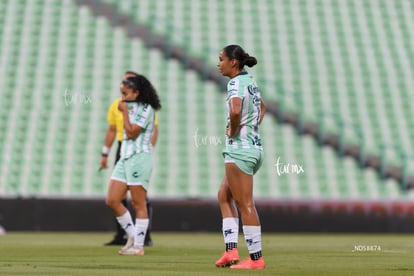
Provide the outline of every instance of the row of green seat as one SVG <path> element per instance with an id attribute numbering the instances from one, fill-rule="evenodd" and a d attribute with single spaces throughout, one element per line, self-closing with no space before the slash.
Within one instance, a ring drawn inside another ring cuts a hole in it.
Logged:
<path id="1" fill-rule="evenodd" d="M 186 47 L 190 52 L 203 58 L 213 66 L 217 53 L 226 41 L 238 41 L 253 51 L 260 60 L 270 61 L 255 69 L 263 88 L 263 94 L 267 99 L 283 102 L 287 90 L 294 94 L 297 101 L 293 108 L 295 112 L 300 112 L 305 120 L 320 123 L 320 114 L 328 114 L 328 120 L 335 120 L 338 115 L 342 122 L 355 126 L 357 132 L 362 131 L 360 143 L 366 153 L 380 155 L 384 146 L 393 144 L 411 154 L 413 150 L 413 110 L 406 99 L 412 98 L 411 92 L 414 84 L 410 79 L 414 69 L 414 58 L 410 53 L 412 37 L 408 27 L 413 23 L 409 3 L 400 1 L 380 1 L 364 3 L 357 1 L 342 2 L 313 0 L 304 2 L 266 1 L 248 3 L 235 1 L 229 2 L 211 1 L 207 3 L 180 1 L 142 1 L 138 3 L 131 1 L 105 1 L 117 8 L 118 12 L 132 16 L 136 22 L 150 25 L 154 32 L 170 38 L 170 42 Z M 401 157 L 395 159 L 392 155 L 384 157 L 397 165 L 404 165 Z M 280 81 L 286 89 L 277 89 Z M 232 22 L 245 22 L 245 24 L 232 24 Z M 350 137 L 349 142 L 354 143 L 354 137 Z M 183 12 L 191 9 L 190 13 Z"/>
<path id="2" fill-rule="evenodd" d="M 224 173 L 221 154 L 224 140 L 224 99 L 214 84 L 204 82 L 193 72 L 187 71 L 177 61 L 165 60 L 160 51 L 147 49 L 142 41 L 129 38 L 121 28 L 112 28 L 105 18 L 95 17 L 88 8 L 69 1 L 50 6 L 40 1 L 31 1 L 37 12 L 30 15 L 37 26 L 23 24 L 16 34 L 5 30 L 29 12 L 15 1 L 9 0 L 0 4 L 0 11 L 10 13 L 0 28 L 1 40 L 0 51 L 9 57 L 1 59 L 0 70 L 5 70 L 7 74 L 0 74 L 0 85 L 8 88 L 6 100 L 1 102 L 0 117 L 0 128 L 11 134 L 0 137 L 0 158 L 0 193 L 5 196 L 101 197 L 105 195 L 111 170 L 97 172 L 103 138 L 106 130 L 106 111 L 112 100 L 119 96 L 119 81 L 124 71 L 131 69 L 147 74 L 158 90 L 163 106 L 159 114 L 160 136 L 155 152 L 155 170 L 149 193 L 154 197 L 215 197 Z M 297 136 L 292 128 L 276 124 L 272 117 L 266 116 L 262 128 L 265 156 L 263 167 L 255 178 L 255 192 L 257 197 L 270 199 L 281 198 L 293 199 L 308 198 L 405 198 L 410 195 L 401 193 L 395 183 L 389 185 L 369 171 L 361 171 L 355 162 L 338 158 L 332 150 L 320 148 L 314 140 Z M 214 1 L 196 4 L 185 1 L 145 1 L 135 2 L 104 0 L 124 13 L 131 12 L 127 4 L 149 7 L 133 10 L 141 15 L 136 18 L 137 22 L 149 24 L 156 32 L 184 30 L 192 22 L 187 38 L 190 53 L 204 55 L 205 61 L 215 65 L 220 47 L 227 40 L 223 32 L 234 33 L 230 36 L 245 43 L 259 59 L 279 64 L 285 62 L 270 45 L 261 52 L 262 46 L 253 43 L 248 36 L 236 34 L 237 26 L 231 30 L 221 24 L 228 21 L 211 23 L 215 29 L 204 21 L 208 19 L 204 14 L 211 8 L 215 17 L 219 18 L 230 10 L 241 12 L 231 16 L 239 20 L 247 8 L 237 2 Z M 254 75 L 265 75 L 263 97 L 278 100 L 280 95 L 276 94 L 275 77 L 280 77 L 283 91 L 292 86 L 294 91 L 308 97 L 305 90 L 295 89 L 292 84 L 302 85 L 300 75 L 296 80 L 278 64 L 271 68 L 276 70 L 252 69 Z M 269 1 L 255 7 L 249 18 L 263 24 L 265 19 L 274 21 L 269 11 L 264 19 L 256 16 L 269 9 L 274 11 L 276 6 L 293 9 L 285 3 Z M 325 107 L 322 94 L 306 103 L 305 107 L 318 103 L 314 110 L 319 111 Z M 184 6 L 198 9 L 182 18 L 177 9 Z M 28 59 L 34 67 L 32 73 L 21 77 Z M 21 34 L 30 30 L 43 36 L 31 35 L 23 39 Z M 253 41 L 267 41 L 256 30 Z M 208 41 L 207 47 L 198 47 L 195 40 Z M 203 37 L 197 34 L 202 27 L 211 29 L 210 33 L 202 29 Z M 196 16 L 206 19 L 194 25 Z M 290 167 L 285 172 L 278 161 Z M 44 16 L 52 11 L 60 16 Z M 357 114 L 358 110 L 350 110 L 348 114 Z M 317 75 L 310 75 L 309 80 L 317 79 Z M 178 43 L 181 38 L 178 34 L 174 39 Z M 297 68 L 291 72 L 304 73 Z M 304 171 L 296 171 L 300 165 Z M 301 107 L 292 105 L 296 111 Z M 266 24 L 269 31 L 273 27 Z"/>

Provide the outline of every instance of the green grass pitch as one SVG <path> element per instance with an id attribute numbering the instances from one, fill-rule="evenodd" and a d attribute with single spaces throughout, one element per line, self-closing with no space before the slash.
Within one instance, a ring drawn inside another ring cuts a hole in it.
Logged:
<path id="1" fill-rule="evenodd" d="M 112 237 L 112 233 L 73 233 L 51 232 L 10 232 L 0 236 L 0 275 L 155 275 L 159 276 L 168 275 L 336 275 L 414 275 L 414 235 L 408 234 L 401 235 L 365 234 L 276 234 L 264 233 L 262 237 L 264 258 L 266 263 L 266 269 L 259 271 L 234 271 L 227 268 L 215 268 L 214 263 L 224 250 L 221 233 L 167 233 L 157 232 L 153 233 L 154 246 L 146 248 L 144 256 L 119 256 L 117 252 L 119 247 L 102 245 Z M 247 249 L 242 236 L 239 238 L 239 252 L 242 258 L 247 257 Z"/>

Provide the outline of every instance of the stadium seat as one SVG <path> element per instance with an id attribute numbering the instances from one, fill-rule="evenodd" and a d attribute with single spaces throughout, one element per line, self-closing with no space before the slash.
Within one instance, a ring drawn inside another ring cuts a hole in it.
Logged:
<path id="1" fill-rule="evenodd" d="M 159 114 L 160 134 L 155 153 L 154 175 L 149 192 L 152 197 L 165 198 L 204 197 L 214 199 L 224 173 L 221 152 L 224 140 L 224 97 L 213 83 L 203 82 L 196 73 L 186 70 L 178 61 L 166 59 L 161 51 L 145 48 L 145 41 L 129 37 L 123 28 L 115 27 L 103 16 L 95 16 L 87 6 L 78 5 L 72 1 L 28 1 L 24 6 L 20 0 L 0 2 L 0 85 L 5 88 L 0 107 L 0 127 L 8 133 L 0 137 L 0 194 L 8 196 L 104 197 L 111 170 L 98 173 L 101 146 L 107 126 L 106 111 L 112 101 L 119 96 L 119 81 L 124 71 L 132 69 L 147 76 L 158 90 L 163 106 Z M 410 157 L 414 139 L 414 114 L 409 99 L 412 99 L 414 58 L 410 53 L 414 38 L 410 30 L 414 16 L 409 3 L 402 1 L 284 1 L 280 0 L 255 2 L 214 0 L 208 1 L 100 0 L 93 5 L 108 4 L 114 7 L 118 19 L 120 15 L 131 16 L 135 24 L 143 24 L 155 34 L 164 36 L 174 46 L 178 46 L 215 68 L 220 48 L 231 43 L 238 43 L 259 60 L 258 66 L 248 70 L 256 76 L 265 100 L 279 103 L 283 111 L 298 113 L 303 120 L 318 123 L 322 134 L 332 133 L 340 136 L 341 142 L 361 145 L 365 154 L 381 155 L 384 164 L 407 165 L 407 158 L 384 148 L 401 147 Z M 372 170 L 361 170 L 357 161 L 338 156 L 332 149 L 321 146 L 308 136 L 298 136 L 296 130 L 284 124 L 279 124 L 267 114 L 261 130 L 265 149 L 265 163 L 255 178 L 255 196 L 262 199 L 322 199 L 335 198 L 404 199 L 410 196 L 392 180 L 378 178 Z M 286 165 L 303 166 L 304 172 L 289 171 L 279 175 L 276 164 L 278 159 Z M 18 171 L 26 167 L 27 176 Z"/>

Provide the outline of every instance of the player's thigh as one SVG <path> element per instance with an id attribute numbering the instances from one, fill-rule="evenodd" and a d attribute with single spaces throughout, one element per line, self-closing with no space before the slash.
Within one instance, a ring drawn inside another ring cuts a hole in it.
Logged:
<path id="1" fill-rule="evenodd" d="M 125 172 L 124 161 L 120 160 L 116 165 L 112 173 L 112 174 L 108 188 L 107 197 L 106 201 L 108 205 L 113 204 L 124 199 L 128 188 L 126 184 L 126 177 Z"/>
<path id="2" fill-rule="evenodd" d="M 148 213 L 146 201 L 147 193 L 146 189 L 141 185 L 132 185 L 134 186 L 129 186 L 129 189 L 131 197 L 131 201 L 134 208 L 136 212 L 137 217 L 140 218 L 148 218 Z"/>
<path id="3" fill-rule="evenodd" d="M 248 174 L 244 172 L 234 163 L 226 163 L 225 166 L 226 175 L 228 183 L 232 196 L 236 201 L 239 206 L 245 204 L 252 202 L 253 190 L 253 175 Z"/>
<path id="4" fill-rule="evenodd" d="M 225 175 L 222 180 L 220 187 L 219 186 L 218 197 L 219 201 L 229 201 L 232 197 L 229 185 L 227 180 L 226 175 Z"/>
<path id="5" fill-rule="evenodd" d="M 109 184 L 107 196 L 106 201 L 107 205 L 111 205 L 119 203 L 124 199 L 128 189 L 126 183 L 112 179 L 111 180 Z"/>

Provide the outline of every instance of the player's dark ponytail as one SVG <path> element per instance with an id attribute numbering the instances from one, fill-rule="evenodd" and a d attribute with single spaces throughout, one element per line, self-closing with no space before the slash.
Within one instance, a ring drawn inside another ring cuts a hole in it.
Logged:
<path id="1" fill-rule="evenodd" d="M 239 69 L 243 69 L 244 65 L 247 65 L 248 67 L 252 67 L 257 64 L 257 59 L 253 56 L 251 56 L 247 53 L 244 50 L 241 46 L 237 45 L 227 45 L 223 50 L 226 55 L 229 59 L 235 59 L 239 61 Z"/>

